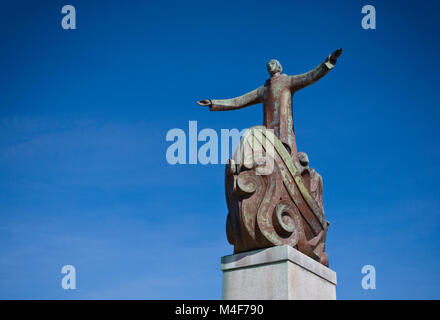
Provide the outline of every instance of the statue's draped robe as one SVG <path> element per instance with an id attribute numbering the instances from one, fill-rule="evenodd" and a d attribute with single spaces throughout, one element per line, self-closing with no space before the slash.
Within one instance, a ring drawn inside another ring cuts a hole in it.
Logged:
<path id="1" fill-rule="evenodd" d="M 306 73 L 298 75 L 290 76 L 283 74 L 269 78 L 264 85 L 254 90 L 239 97 L 221 100 L 211 100 L 212 106 L 209 108 L 213 111 L 222 111 L 238 109 L 253 105 L 259 103 L 263 103 L 264 121 L 264 126 L 269 129 L 273 129 L 275 134 L 288 149 L 292 157 L 296 157 L 297 151 L 293 125 L 292 104 L 292 98 L 295 92 L 317 81 L 330 71 L 333 65 L 327 62 L 323 62 L 312 70 Z"/>

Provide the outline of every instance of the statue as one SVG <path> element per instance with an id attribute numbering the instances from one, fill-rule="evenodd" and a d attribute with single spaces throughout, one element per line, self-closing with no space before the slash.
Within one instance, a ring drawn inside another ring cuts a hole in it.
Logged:
<path id="1" fill-rule="evenodd" d="M 225 183 L 226 198 L 229 210 L 226 227 L 228 241 L 234 245 L 234 253 L 269 247 L 276 245 L 288 244 L 328 267 L 328 257 L 325 251 L 325 237 L 329 225 L 324 215 L 322 196 L 323 185 L 321 176 L 313 169 L 309 169 L 309 160 L 306 153 L 298 152 L 294 131 L 292 109 L 292 98 L 295 92 L 319 80 L 333 68 L 342 52 L 341 48 L 331 54 L 319 65 L 310 71 L 303 74 L 290 76 L 282 73 L 282 67 L 278 60 L 271 60 L 266 64 L 270 77 L 263 86 L 236 98 L 220 100 L 201 100 L 196 103 L 202 106 L 208 106 L 211 111 L 223 111 L 239 109 L 259 103 L 263 103 L 263 126 L 257 126 L 248 131 L 243 137 L 233 157 L 226 166 Z M 253 156 L 251 163 L 242 160 L 248 158 L 242 147 L 263 151 L 264 155 Z M 272 158 L 273 163 L 269 174 L 261 174 L 261 168 L 267 165 L 267 158 Z M 269 154 L 268 147 L 275 151 Z"/>

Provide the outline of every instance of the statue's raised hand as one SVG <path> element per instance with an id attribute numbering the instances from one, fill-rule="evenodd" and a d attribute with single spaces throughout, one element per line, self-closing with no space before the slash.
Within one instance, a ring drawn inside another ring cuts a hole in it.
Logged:
<path id="1" fill-rule="evenodd" d="M 203 100 L 197 101 L 197 104 L 201 106 L 211 106 L 212 104 L 211 100 L 207 99 Z"/>
<path id="2" fill-rule="evenodd" d="M 328 59 L 331 64 L 335 65 L 342 52 L 342 48 L 335 50 L 329 57 Z"/>

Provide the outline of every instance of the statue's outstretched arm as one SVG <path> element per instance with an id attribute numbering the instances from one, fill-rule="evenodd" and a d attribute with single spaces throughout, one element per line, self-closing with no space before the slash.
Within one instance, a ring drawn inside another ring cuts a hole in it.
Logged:
<path id="1" fill-rule="evenodd" d="M 223 111 L 239 109 L 259 103 L 263 102 L 263 87 L 260 87 L 252 91 L 241 96 L 235 98 L 218 100 L 203 100 L 196 102 L 200 105 L 205 106 L 209 106 L 211 111 Z"/>
<path id="2" fill-rule="evenodd" d="M 319 65 L 313 69 L 303 74 L 290 76 L 291 80 L 291 89 L 294 91 L 301 89 L 314 83 L 320 79 L 325 75 L 336 65 L 337 59 L 342 53 L 342 49 L 338 49 L 328 56 L 326 60 Z"/>

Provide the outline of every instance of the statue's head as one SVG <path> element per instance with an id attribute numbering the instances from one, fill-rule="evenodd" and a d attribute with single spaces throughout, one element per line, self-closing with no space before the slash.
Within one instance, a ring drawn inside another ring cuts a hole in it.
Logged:
<path id="1" fill-rule="evenodd" d="M 307 154 L 304 152 L 299 152 L 297 153 L 298 159 L 300 163 L 303 167 L 308 167 L 309 163 L 309 159 Z"/>
<path id="2" fill-rule="evenodd" d="M 271 59 L 267 64 L 267 68 L 268 72 L 269 73 L 271 77 L 272 76 L 278 72 L 281 73 L 282 71 L 282 67 L 279 61 L 275 59 Z"/>

